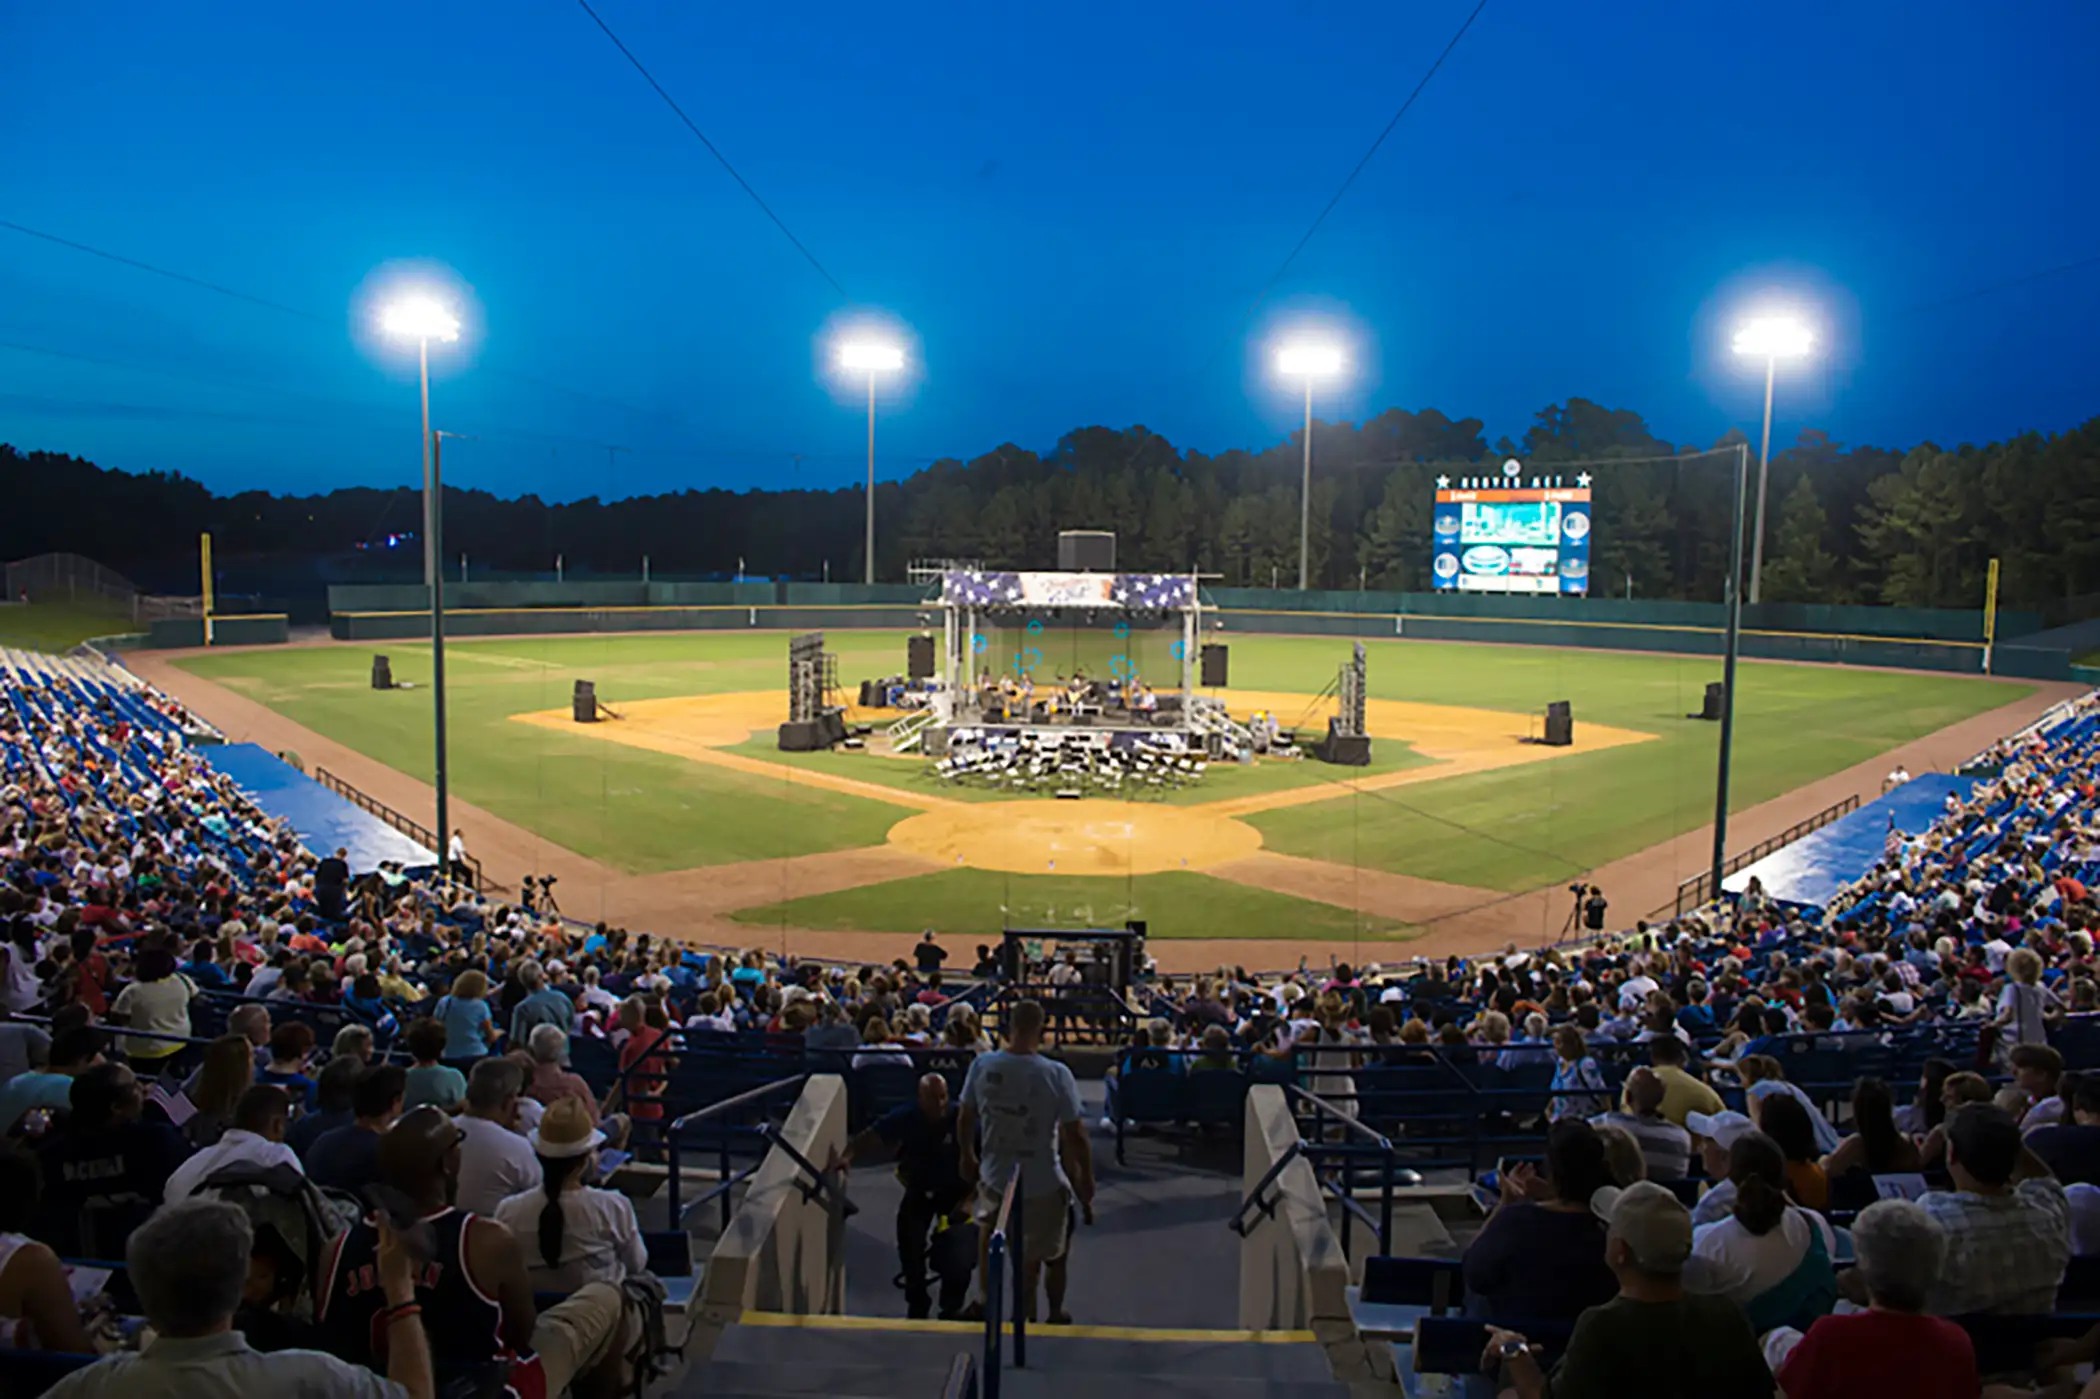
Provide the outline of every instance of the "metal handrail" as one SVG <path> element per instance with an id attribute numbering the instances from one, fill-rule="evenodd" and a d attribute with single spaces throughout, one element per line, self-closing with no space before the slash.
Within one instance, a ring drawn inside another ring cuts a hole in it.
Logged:
<path id="1" fill-rule="evenodd" d="M 966 1349 L 958 1353 L 952 1362 L 941 1390 L 940 1399 L 977 1399 L 977 1379 L 974 1361 Z"/>
<path id="2" fill-rule="evenodd" d="M 1367 1139 L 1370 1143 L 1387 1152 L 1394 1150 L 1390 1139 L 1299 1085 L 1285 1085 L 1286 1096 L 1304 1102 L 1317 1112 L 1337 1122 L 1350 1131 Z"/>
<path id="3" fill-rule="evenodd" d="M 798 1090 L 811 1076 L 806 1072 L 758 1086 L 683 1115 L 663 1125 L 659 1139 L 665 1155 L 667 1182 L 667 1201 L 670 1217 L 683 1223 L 687 1212 L 680 1201 L 682 1181 L 680 1136 L 689 1129 L 747 1107 L 792 1087 Z M 723 1228 L 727 1227 L 730 1218 L 729 1191 L 758 1168 L 732 1174 L 730 1163 L 730 1141 L 737 1124 L 728 1124 L 716 1143 L 719 1159 L 719 1184 L 695 1202 L 695 1207 L 718 1195 L 721 1199 Z M 779 1144 L 777 1136 L 761 1129 L 742 1129 L 751 1131 L 775 1145 Z M 649 1051 L 653 1054 L 661 1041 Z M 625 1072 L 617 1082 L 624 1082 Z"/>
<path id="4" fill-rule="evenodd" d="M 325 768 L 315 766 L 312 778 L 328 790 L 346 799 L 432 850 L 438 860 L 440 870 L 449 874 L 450 862 L 446 856 L 447 842 L 421 823 L 370 796 Z M 478 858 L 468 854 L 464 862 L 472 872 L 472 887 L 478 893 L 490 887 Z"/>
<path id="5" fill-rule="evenodd" d="M 1757 843 L 1725 860 L 1722 869 L 1725 877 L 1858 809 L 1862 798 L 1853 794 L 1815 814 L 1793 824 L 1780 833 Z M 1670 908 L 1673 916 L 1681 916 L 1688 907 L 1698 908 L 1721 892 L 1710 888 L 1711 871 L 1707 870 L 1679 883 L 1673 905 L 1666 905 L 1653 911 L 1651 916 Z"/>
<path id="6" fill-rule="evenodd" d="M 1241 1202 L 1228 1222 L 1228 1227 L 1244 1238 L 1247 1231 L 1246 1217 L 1250 1209 L 1259 1209 L 1265 1217 L 1273 1217 L 1277 1199 L 1263 1199 L 1264 1195 L 1288 1166 L 1303 1154 L 1304 1144 L 1302 1139 L 1291 1144 Z"/>
<path id="7" fill-rule="evenodd" d="M 1014 1341 L 1014 1362 L 1017 1368 L 1025 1367 L 1025 1311 L 1030 1299 L 1023 1295 L 1025 1234 L 1010 1235 L 1011 1216 L 1022 1186 L 1022 1171 L 1017 1165 L 1006 1185 L 991 1223 L 983 1281 L 985 1334 L 982 1388 L 984 1399 L 999 1399 L 1002 1368 L 1001 1333 L 1002 1313 L 1007 1310 L 1007 1289 L 1011 1285 Z M 1006 1268 L 1011 1259 L 1011 1282 Z"/>

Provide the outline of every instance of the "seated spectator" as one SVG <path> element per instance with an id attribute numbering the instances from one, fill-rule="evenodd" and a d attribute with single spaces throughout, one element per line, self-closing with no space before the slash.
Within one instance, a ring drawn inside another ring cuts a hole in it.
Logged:
<path id="1" fill-rule="evenodd" d="M 274 1028 L 270 1038 L 270 1062 L 256 1076 L 258 1082 L 283 1087 L 291 1101 L 303 1109 L 312 1105 L 317 1084 L 306 1074 L 316 1039 L 314 1029 L 303 1021 L 288 1021 Z"/>
<path id="2" fill-rule="evenodd" d="M 201 1066 L 186 1093 L 196 1112 L 180 1128 L 191 1146 L 199 1149 L 215 1145 L 233 1121 L 235 1108 L 242 1095 L 255 1081 L 256 1068 L 251 1045 L 243 1035 L 229 1034 L 215 1040 L 206 1048 Z"/>
<path id="3" fill-rule="evenodd" d="M 239 1034 L 247 1039 L 254 1053 L 256 1069 L 261 1070 L 269 1061 L 269 1042 L 273 1027 L 268 1008 L 251 1002 L 236 1006 L 227 1017 L 226 1028 L 227 1034 Z"/>
<path id="4" fill-rule="evenodd" d="M 534 1028 L 526 1042 L 534 1065 L 525 1087 L 526 1094 L 547 1108 L 565 1098 L 573 1098 L 583 1103 L 594 1128 L 599 1124 L 599 1110 L 596 1097 L 584 1079 L 567 1068 L 568 1036 L 555 1025 L 544 1024 Z"/>
<path id="5" fill-rule="evenodd" d="M 620 1290 L 606 1283 L 590 1283 L 546 1313 L 537 1312 L 519 1241 L 504 1225 L 454 1207 L 461 1133 L 450 1117 L 427 1106 L 405 1114 L 380 1138 L 380 1180 L 404 1194 L 423 1224 L 428 1259 L 415 1274 L 415 1294 L 439 1387 L 478 1385 L 494 1371 L 507 1371 L 507 1384 L 521 1394 L 562 1395 L 575 1383 L 589 1393 L 610 1392 L 621 1363 L 624 1307 Z M 359 1364 L 374 1362 L 376 1330 L 394 1303 L 372 1285 L 374 1263 L 383 1240 L 373 1222 L 361 1221 L 344 1233 L 335 1248 L 315 1311 L 334 1353 Z"/>
<path id="6" fill-rule="evenodd" d="M 1526 1164 L 1512 1165 L 1501 1177 L 1499 1203 L 1464 1255 L 1463 1274 L 1472 1312 L 1489 1320 L 1536 1320 L 1569 1318 L 1611 1296 L 1612 1278 L 1605 1262 L 1605 1231 L 1588 1206 L 1593 1193 L 1611 1182 L 1604 1146 L 1593 1129 L 1581 1119 L 1562 1119 L 1548 1131 L 1543 1177 Z"/>
<path id="7" fill-rule="evenodd" d="M 2016 1121 L 1994 1106 L 1971 1103 L 1954 1111 L 1945 1125 L 1953 1192 L 1928 1192 L 1917 1202 L 1939 1222 L 1946 1234 L 1946 1257 L 1926 1308 L 1935 1315 L 1954 1316 L 1980 1312 L 2035 1314 L 2051 1312 L 2071 1252 L 2069 1206 L 2063 1188 L 2048 1172 L 2046 1165 L 2023 1147 Z"/>
<path id="8" fill-rule="evenodd" d="M 530 1144 L 543 1185 L 508 1196 L 495 1210 L 495 1218 L 511 1231 L 525 1251 L 529 1278 L 535 1291 L 573 1292 L 591 1282 L 618 1283 L 647 1269 L 647 1256 L 633 1204 L 625 1194 L 586 1185 L 596 1152 L 606 1139 L 591 1123 L 579 1100 L 567 1099 L 549 1110 Z"/>
<path id="9" fill-rule="evenodd" d="M 407 1073 L 395 1065 L 384 1064 L 365 1069 L 352 1088 L 352 1121 L 323 1133 L 304 1155 L 307 1174 L 316 1186 L 362 1198 L 363 1190 L 378 1179 L 377 1154 L 381 1136 L 403 1112 Z"/>
<path id="10" fill-rule="evenodd" d="M 1693 1231 L 1687 1210 L 1665 1186 L 1645 1182 L 1600 1193 L 1592 1208 L 1609 1224 L 1604 1258 L 1617 1283 L 1617 1296 L 1582 1312 L 1549 1381 L 1521 1333 L 1494 1329 L 1481 1361 L 1483 1370 L 1503 1365 L 1507 1383 L 1519 1399 L 1609 1399 L 1638 1395 L 1682 1395 L 1710 1399 L 1770 1399 L 1774 1381 L 1743 1312 L 1723 1299 L 1690 1293 L 1683 1277 L 1693 1250 Z"/>
<path id="11" fill-rule="evenodd" d="M 504 1057 L 479 1062 L 470 1075 L 464 1110 L 455 1119 L 462 1133 L 455 1204 L 473 1214 L 494 1216 L 497 1206 L 512 1195 L 539 1189 L 542 1177 L 531 1146 L 519 1129 L 519 1097 L 525 1076 L 517 1064 Z"/>
<path id="12" fill-rule="evenodd" d="M 329 1057 L 331 1061 L 344 1058 L 354 1059 L 363 1064 L 371 1063 L 376 1055 L 375 1033 L 369 1024 L 351 1023 L 341 1026 L 332 1040 Z"/>
<path id="13" fill-rule="evenodd" d="M 2061 1120 L 2062 1104 L 2057 1096 L 2063 1073 L 2063 1057 L 2057 1050 L 2045 1044 L 2025 1044 L 2014 1046 L 2008 1057 L 2016 1088 L 2021 1092 L 2027 1105 L 2019 1120 L 2024 1133 Z"/>
<path id="14" fill-rule="evenodd" d="M 1615 1127 L 1627 1133 L 1641 1151 L 1645 1179 L 1664 1181 L 1683 1179 L 1689 1170 L 1691 1139 L 1689 1131 L 1668 1121 L 1659 1111 L 1666 1091 L 1662 1082 L 1652 1068 L 1640 1067 L 1629 1075 L 1623 1095 L 1625 1110 L 1602 1114 L 1589 1119 L 1593 1128 Z"/>
<path id="15" fill-rule="evenodd" d="M 181 970 L 200 990 L 229 990 L 233 984 L 225 968 L 218 963 L 215 945 L 209 939 L 198 939 L 193 945 L 191 959 Z"/>
<path id="16" fill-rule="evenodd" d="M 851 1067 L 857 1070 L 873 1064 L 895 1064 L 909 1066 L 911 1062 L 909 1051 L 902 1045 L 894 1042 L 887 1019 L 879 1015 L 872 1015 L 864 1024 L 861 1031 L 862 1048 L 851 1059 Z"/>
<path id="17" fill-rule="evenodd" d="M 321 1136 L 354 1120 L 354 1095 L 356 1084 L 366 1071 L 366 1062 L 353 1054 L 330 1058 L 316 1082 L 316 1108 L 299 1116 L 287 1132 L 286 1141 L 303 1161 Z"/>
<path id="18" fill-rule="evenodd" d="M 1190 1072 L 1228 1071 L 1238 1068 L 1238 1059 L 1233 1049 L 1229 1032 L 1222 1026 L 1212 1025 L 1205 1027 L 1200 1040 L 1200 1052 L 1189 1064 Z"/>
<path id="19" fill-rule="evenodd" d="M 447 1043 L 446 1029 L 434 1019 L 424 1018 L 411 1023 L 404 1038 L 413 1063 L 406 1073 L 406 1111 L 423 1106 L 435 1106 L 447 1112 L 455 1110 L 465 1097 L 467 1077 L 460 1069 L 440 1062 Z"/>
<path id="20" fill-rule="evenodd" d="M 1779 1061 L 1768 1055 L 1746 1055 L 1737 1062 L 1737 1073 L 1744 1086 L 1746 1100 L 1760 1100 L 1777 1095 L 1789 1096 L 1803 1108 L 1814 1136 L 1814 1148 L 1817 1156 L 1835 1150 L 1840 1140 L 1836 1127 L 1825 1118 L 1813 1100 L 1797 1086 L 1787 1081 Z M 1757 1108 L 1753 1105 L 1749 1114 L 1754 1118 L 1760 1117 Z"/>
<path id="21" fill-rule="evenodd" d="M 2100 1073 L 2088 1073 L 2080 1078 L 2071 1107 L 2071 1120 L 2037 1129 L 2026 1135 L 2026 1146 L 2040 1159 L 2063 1186 L 2082 1185 L 2100 1186 Z"/>
<path id="22" fill-rule="evenodd" d="M 1673 1037 L 1650 1040 L 1647 1047 L 1653 1069 L 1665 1090 L 1659 1110 L 1661 1116 L 1675 1125 L 1686 1126 L 1688 1117 L 1693 1113 L 1712 1115 L 1724 1111 L 1725 1106 L 1717 1091 L 1686 1070 L 1688 1051 L 1682 1042 Z"/>
<path id="23" fill-rule="evenodd" d="M 526 993 L 513 1010 L 510 1023 L 510 1041 L 519 1045 L 526 1044 L 534 1028 L 544 1024 L 557 1026 L 565 1036 L 574 1030 L 576 1005 L 570 998 L 548 984 L 541 963 L 527 958 L 517 969 L 519 983 Z"/>
<path id="24" fill-rule="evenodd" d="M 1609 1087 L 1596 1060 L 1590 1056 L 1581 1029 L 1565 1023 L 1554 1032 L 1553 1040 L 1556 1062 L 1551 1084 L 1552 1094 L 1548 1114 L 1553 1121 L 1574 1118 L 1585 1120 L 1608 1110 L 1610 1105 Z"/>
<path id="25" fill-rule="evenodd" d="M 240 1096 L 231 1125 L 214 1145 L 194 1154 L 169 1177 L 164 1194 L 171 1205 L 189 1197 L 221 1170 L 236 1165 L 265 1167 L 287 1165 L 303 1174 L 303 1166 L 294 1150 L 284 1143 L 292 1104 L 289 1096 L 281 1086 L 257 1083 Z"/>
<path id="26" fill-rule="evenodd" d="M 63 1264 L 49 1246 L 26 1235 L 40 1207 L 41 1177 L 34 1158 L 12 1147 L 0 1144 L 0 1351 L 15 1348 L 80 1353 L 93 1349 L 81 1319 Z"/>
<path id="27" fill-rule="evenodd" d="M 1751 1100 L 1752 1116 L 1758 1121 L 1760 1129 L 1779 1146 L 1786 1161 L 1787 1193 L 1798 1203 L 1817 1211 L 1829 1208 L 1829 1182 L 1820 1164 L 1816 1137 L 1810 1119 L 1811 1115 L 1798 1100 L 1788 1095 L 1773 1094 Z"/>
<path id="28" fill-rule="evenodd" d="M 1729 1177 L 1735 1192 L 1729 1218 L 1696 1229 L 1692 1256 L 1696 1261 L 1686 1285 L 1697 1292 L 1722 1296 L 1744 1308 L 1757 1333 L 1788 1324 L 1802 1330 L 1833 1308 L 1837 1295 L 1832 1259 L 1836 1252 L 1835 1234 L 1820 1215 L 1787 1202 L 1786 1162 L 1775 1141 L 1758 1131 L 1739 1136 L 1729 1151 Z"/>
<path id="29" fill-rule="evenodd" d="M 488 977 L 480 970 L 468 969 L 454 979 L 450 992 L 436 1001 L 430 1016 L 445 1029 L 446 1037 L 443 1059 L 450 1066 L 464 1073 L 475 1062 L 491 1053 L 498 1033 L 487 998 L 489 988 Z"/>
<path id="30" fill-rule="evenodd" d="M 618 1051 L 620 1099 L 628 1116 L 636 1122 L 661 1122 L 664 1114 L 662 1100 L 672 1059 L 665 1051 L 674 1040 L 661 1008 L 649 1005 L 639 997 L 630 997 L 619 1005 L 619 1025 L 628 1032 Z"/>
<path id="31" fill-rule="evenodd" d="M 40 1026 L 14 1019 L 11 1011 L 0 1004 L 0 1089 L 18 1076 L 46 1066 L 52 1037 Z"/>
<path id="32" fill-rule="evenodd" d="M 64 1256 L 109 1256 L 118 1250 L 118 1241 L 163 1198 L 171 1176 L 190 1154 L 188 1144 L 168 1122 L 143 1119 L 144 1098 L 132 1069 L 123 1064 L 99 1063 L 77 1074 L 72 1083 L 69 1113 L 40 1143 L 36 1153 L 44 1185 L 44 1206 L 33 1232 Z"/>
<path id="33" fill-rule="evenodd" d="M 1893 1199 L 1876 1202 L 1859 1213 L 1852 1230 L 1857 1276 L 1869 1301 L 1868 1311 L 1820 1317 L 1787 1355 L 1776 1376 L 1787 1399 L 1849 1399 L 1879 1393 L 1914 1399 L 1974 1399 L 1981 1387 L 1973 1345 L 1967 1332 L 1951 1322 L 1922 1314 L 1934 1278 L 1938 1277 L 1946 1250 L 1945 1233 L 1933 1216 L 1915 1203 Z"/>
<path id="34" fill-rule="evenodd" d="M 163 1037 L 126 1036 L 121 1043 L 126 1057 L 138 1069 L 156 1075 L 175 1061 L 185 1046 L 178 1039 L 191 1036 L 189 1006 L 197 991 L 193 983 L 177 973 L 175 954 L 163 947 L 140 950 L 134 961 L 135 980 L 119 994 L 110 1009 L 110 1019 L 132 1029 Z"/>
<path id="35" fill-rule="evenodd" d="M 861 1042 L 859 1031 L 846 1015 L 843 1007 L 834 997 L 826 996 L 823 1000 L 819 1012 L 819 1021 L 805 1032 L 804 1045 L 813 1050 L 845 1051 L 857 1048 Z"/>
<path id="36" fill-rule="evenodd" d="M 1956 1066 L 1947 1059 L 1935 1057 L 1927 1059 L 1922 1067 L 1917 1093 L 1912 1103 L 1896 1111 L 1896 1123 L 1901 1130 L 1914 1138 L 1923 1138 L 1944 1120 L 1946 1109 L 1943 1093 L 1946 1080 L 1956 1072 Z"/>
<path id="37" fill-rule="evenodd" d="M 391 1034 L 393 1018 L 380 977 L 369 971 L 360 970 L 349 978 L 348 986 L 341 996 L 341 1006 L 359 1022 L 354 1028 L 362 1028 L 369 1032 L 385 1025 Z"/>
<path id="38" fill-rule="evenodd" d="M 1857 1080 L 1851 1099 L 1854 1133 L 1841 1141 L 1838 1149 L 1822 1158 L 1821 1167 L 1828 1183 L 1834 1188 L 1839 1180 L 1855 1171 L 1866 1176 L 1915 1173 L 1923 1169 L 1917 1147 L 1895 1126 L 1893 1097 L 1885 1080 L 1869 1076 Z M 1869 1180 L 1865 1194 L 1871 1199 L 1874 1188 Z"/>
<path id="39" fill-rule="evenodd" d="M 1994 1092 L 1988 1079 L 1979 1073 L 1962 1071 L 1948 1075 L 1942 1086 L 1943 1121 L 1928 1132 L 1920 1145 L 1920 1157 L 1924 1169 L 1931 1171 L 1944 1170 L 1947 1142 L 1947 1128 L 1953 1114 L 1965 1105 L 1992 1105 Z"/>
<path id="40" fill-rule="evenodd" d="M 35 1111 L 64 1112 L 69 1106 L 74 1079 L 92 1066 L 102 1063 L 107 1041 L 103 1031 L 86 1025 L 60 1032 L 51 1038 L 46 1066 L 17 1075 L 0 1088 L 0 1136 L 14 1131 L 25 1115 Z"/>
<path id="41" fill-rule="evenodd" d="M 163 1210 L 130 1237 L 124 1250 L 128 1273 L 154 1337 L 141 1352 L 111 1355 L 65 1377 L 48 1392 L 49 1399 L 167 1399 L 171 1396 L 209 1394 L 251 1399 L 326 1395 L 360 1399 L 434 1399 L 430 1355 L 414 1309 L 413 1261 L 399 1238 L 381 1224 L 371 1259 L 373 1290 L 386 1304 L 386 1375 L 315 1350 L 254 1351 L 232 1323 L 248 1280 L 254 1233 L 248 1214 L 232 1203 L 199 1199 Z"/>

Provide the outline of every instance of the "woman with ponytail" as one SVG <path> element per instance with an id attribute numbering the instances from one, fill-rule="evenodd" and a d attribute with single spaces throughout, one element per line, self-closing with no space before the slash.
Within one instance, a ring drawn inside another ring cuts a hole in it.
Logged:
<path id="1" fill-rule="evenodd" d="M 1695 1229 L 1692 1265 L 1686 1271 L 1687 1290 L 1725 1296 L 1744 1308 L 1758 1334 L 1787 1324 L 1805 1331 L 1815 1319 L 1830 1312 L 1838 1296 L 1831 1258 L 1835 1249 L 1834 1233 L 1822 1216 L 1788 1201 L 1787 1159 L 1775 1140 L 1761 1132 L 1747 1132 L 1736 1139 L 1729 1152 L 1729 1177 L 1736 1190 L 1730 1217 Z"/>
<path id="2" fill-rule="evenodd" d="M 542 1167 L 543 1187 L 507 1197 L 496 1209 L 494 1218 L 508 1227 L 524 1249 L 529 1280 L 534 1290 L 569 1293 L 591 1282 L 618 1283 L 647 1269 L 646 1253 L 632 1202 L 623 1194 L 586 1185 L 586 1177 L 606 1136 L 591 1125 L 587 1105 L 577 1098 L 561 1098 L 548 1108 L 530 1141 Z"/>

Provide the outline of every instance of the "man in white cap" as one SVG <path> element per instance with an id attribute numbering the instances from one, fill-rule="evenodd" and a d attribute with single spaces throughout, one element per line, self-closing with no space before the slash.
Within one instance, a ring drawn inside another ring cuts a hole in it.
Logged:
<path id="1" fill-rule="evenodd" d="M 1687 1295 L 1681 1275 L 1692 1252 L 1693 1232 L 1689 1213 L 1668 1188 L 1643 1180 L 1621 1190 L 1607 1185 L 1594 1194 L 1591 1208 L 1608 1226 L 1604 1259 L 1619 1281 L 1619 1296 L 1582 1312 L 1549 1382 L 1530 1343 L 1517 1333 L 1491 1327 L 1482 1369 L 1502 1369 L 1503 1383 L 1521 1399 L 1660 1399 L 1664 1396 L 1696 1395 L 1703 1399 L 1771 1399 L 1775 1382 L 1742 1309 L 1721 1297 Z"/>
<path id="2" fill-rule="evenodd" d="M 1736 1188 L 1730 1177 L 1730 1152 L 1737 1140 L 1758 1130 L 1755 1123 L 1743 1113 L 1725 1110 L 1709 1114 L 1693 1112 L 1686 1117 L 1686 1125 L 1699 1150 L 1706 1175 L 1717 1183 L 1701 1197 L 1692 1212 L 1692 1222 L 1696 1227 L 1718 1222 L 1732 1215 Z"/>

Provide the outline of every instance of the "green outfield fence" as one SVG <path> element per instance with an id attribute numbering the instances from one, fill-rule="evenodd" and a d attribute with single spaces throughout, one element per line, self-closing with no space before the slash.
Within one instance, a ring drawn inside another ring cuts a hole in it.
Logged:
<path id="1" fill-rule="evenodd" d="M 288 641 L 289 623 L 285 614 L 256 614 L 252 615 L 215 615 L 212 620 L 212 644 L 218 646 L 276 644 Z M 201 618 L 171 618 L 151 621 L 143 645 L 148 648 L 163 649 L 205 646 L 205 621 Z"/>
<path id="2" fill-rule="evenodd" d="M 1727 617 L 1720 603 L 1462 594 L 1209 588 L 1204 598 L 1228 640 L 1232 633 L 1377 637 L 1720 655 Z M 925 586 L 791 583 L 647 583 L 634 581 L 585 583 L 499 582 L 447 586 L 447 633 L 456 636 L 739 629 L 909 629 L 931 619 L 931 589 Z M 1743 608 L 1743 654 L 1753 658 L 1980 673 L 1983 643 L 1981 612 L 1837 605 L 1765 604 Z M 425 592 L 419 585 L 339 585 L 329 589 L 332 633 L 340 640 L 414 639 L 428 636 Z M 2020 643 L 2044 625 L 2039 613 L 2001 612 L 1992 673 L 2022 678 L 2093 681 L 2100 676 L 2070 665 L 2069 649 Z"/>

